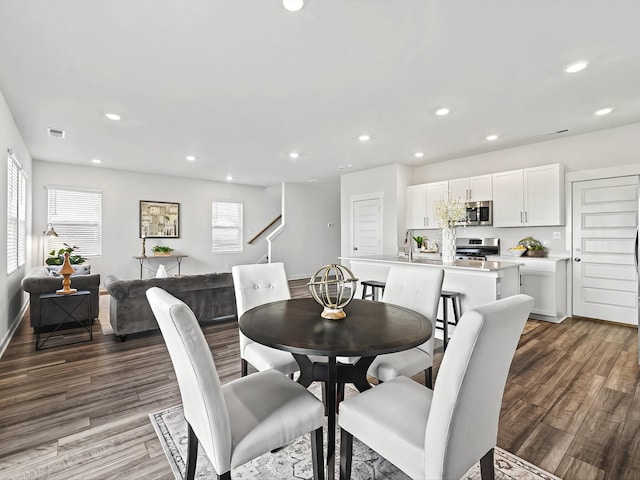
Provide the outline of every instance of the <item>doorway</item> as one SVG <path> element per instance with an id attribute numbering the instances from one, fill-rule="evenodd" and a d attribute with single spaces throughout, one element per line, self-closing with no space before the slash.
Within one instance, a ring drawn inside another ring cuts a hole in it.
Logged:
<path id="1" fill-rule="evenodd" d="M 380 255 L 383 253 L 382 230 L 383 221 L 382 214 L 382 198 L 377 196 L 370 198 L 362 198 L 352 199 L 352 256 Z"/>
<path id="2" fill-rule="evenodd" d="M 634 259 L 635 237 L 638 224 L 638 206 L 639 175 L 572 182 L 572 267 L 573 302 L 572 309 L 574 315 L 606 320 L 633 325 L 638 325 L 638 282 Z"/>

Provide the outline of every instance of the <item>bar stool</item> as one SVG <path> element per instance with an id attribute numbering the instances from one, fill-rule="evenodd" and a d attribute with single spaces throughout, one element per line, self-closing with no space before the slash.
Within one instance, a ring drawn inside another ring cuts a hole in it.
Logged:
<path id="1" fill-rule="evenodd" d="M 386 288 L 386 283 L 384 282 L 372 280 L 366 280 L 361 282 L 362 288 L 362 299 L 370 298 L 375 301 L 379 299 L 384 292 L 385 286 Z M 367 294 L 367 287 L 371 287 L 371 293 Z M 380 295 L 378 295 L 378 290 L 382 291 Z"/>
<path id="2" fill-rule="evenodd" d="M 449 325 L 457 325 L 460 319 L 461 307 L 460 298 L 462 294 L 460 292 L 448 291 L 442 290 L 441 295 L 442 302 L 443 320 L 437 319 L 436 322 L 436 328 L 443 330 L 443 351 L 446 350 L 449 338 Z M 450 322 L 448 318 L 448 311 L 447 300 L 451 300 L 454 316 L 454 321 Z M 442 326 L 437 324 L 442 322 Z"/>

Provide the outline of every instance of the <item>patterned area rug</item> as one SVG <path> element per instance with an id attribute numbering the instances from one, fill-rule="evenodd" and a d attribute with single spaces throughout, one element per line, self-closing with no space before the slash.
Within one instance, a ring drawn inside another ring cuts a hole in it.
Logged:
<path id="1" fill-rule="evenodd" d="M 268 453 L 246 464 L 232 470 L 232 479 L 260 479 L 264 480 L 287 479 L 313 479 L 309 435 L 305 435 L 282 449 L 274 453 Z M 176 479 L 181 480 L 185 472 L 185 463 L 187 444 L 186 426 L 181 404 L 149 415 Z M 407 480 L 410 478 L 364 444 L 354 439 L 352 480 Z M 495 456 L 496 480 L 559 480 L 557 477 L 497 447 Z M 196 479 L 201 480 L 215 478 L 215 472 L 203 451 L 199 447 Z M 462 478 L 466 480 L 481 480 L 479 465 L 478 463 Z M 336 478 L 338 478 L 339 459 L 336 459 Z M 336 438 L 339 442 L 339 431 Z M 335 450 L 339 452 L 339 445 Z"/>

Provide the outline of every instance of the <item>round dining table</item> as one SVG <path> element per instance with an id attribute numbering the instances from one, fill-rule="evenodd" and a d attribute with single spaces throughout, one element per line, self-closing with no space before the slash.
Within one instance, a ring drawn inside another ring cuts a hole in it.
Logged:
<path id="1" fill-rule="evenodd" d="M 348 316 L 339 320 L 323 319 L 321 315 L 323 308 L 312 298 L 296 298 L 259 305 L 246 311 L 239 319 L 239 327 L 243 334 L 255 342 L 292 353 L 300 368 L 299 383 L 307 387 L 314 381 L 324 382 L 326 390 L 327 436 L 327 479 L 333 480 L 335 467 L 335 443 L 336 411 L 338 386 L 350 382 L 361 392 L 371 387 L 366 376 L 369 367 L 377 355 L 410 349 L 427 341 L 433 334 L 430 320 L 419 313 L 403 307 L 381 302 L 354 299 L 343 309 Z M 337 357 L 358 357 L 354 363 L 339 361 Z M 310 360 L 309 356 L 326 356 L 326 361 Z"/>

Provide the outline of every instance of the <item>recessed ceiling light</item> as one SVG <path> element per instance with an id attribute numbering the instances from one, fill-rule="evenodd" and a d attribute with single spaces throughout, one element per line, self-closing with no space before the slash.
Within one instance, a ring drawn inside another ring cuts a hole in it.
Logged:
<path id="1" fill-rule="evenodd" d="M 233 178 L 231 174 L 229 174 L 226 176 L 226 180 L 230 182 L 231 180 L 232 182 Z"/>
<path id="2" fill-rule="evenodd" d="M 304 4 L 304 0 L 282 0 L 282 4 L 285 9 L 289 11 L 294 12 L 298 11 L 303 8 Z"/>
<path id="3" fill-rule="evenodd" d="M 589 62 L 583 61 L 579 61 L 574 63 L 573 63 L 565 67 L 564 71 L 568 73 L 575 73 L 581 71 L 587 67 L 588 63 Z"/>
<path id="4" fill-rule="evenodd" d="M 486 140 L 491 141 L 493 141 L 497 139 L 498 137 L 498 135 L 493 134 L 491 135 L 486 136 Z"/>
<path id="5" fill-rule="evenodd" d="M 196 159 L 196 157 L 191 155 L 187 156 L 186 155 L 186 160 L 191 161 L 195 161 Z"/>
<path id="6" fill-rule="evenodd" d="M 113 113 L 106 113 L 105 115 L 108 119 L 116 121 L 121 119 L 121 116 L 117 114 Z"/>
<path id="7" fill-rule="evenodd" d="M 319 180 L 316 178 L 310 178 L 312 179 L 308 179 L 307 182 L 316 182 Z"/>
<path id="8" fill-rule="evenodd" d="M 300 157 L 299 153 L 295 152 L 291 152 L 290 154 L 289 152 L 289 157 L 292 159 L 296 159 Z"/>
<path id="9" fill-rule="evenodd" d="M 594 112 L 594 114 L 599 116 L 606 115 L 612 112 L 614 110 L 611 108 L 602 108 L 604 109 L 600 109 Z"/>
<path id="10" fill-rule="evenodd" d="M 370 136 L 366 134 L 361 134 L 358 138 L 358 140 L 362 142 L 366 142 L 370 140 Z"/>
<path id="11" fill-rule="evenodd" d="M 94 164 L 99 164 L 103 162 L 99 159 L 95 159 L 95 158 L 91 160 Z"/>
<path id="12" fill-rule="evenodd" d="M 420 152 L 416 152 L 414 155 L 415 158 L 422 158 L 424 157 L 424 153 L 419 151 Z"/>
<path id="13" fill-rule="evenodd" d="M 436 115 L 440 116 L 444 116 L 451 112 L 450 111 L 448 108 L 441 108 L 435 111 Z"/>

